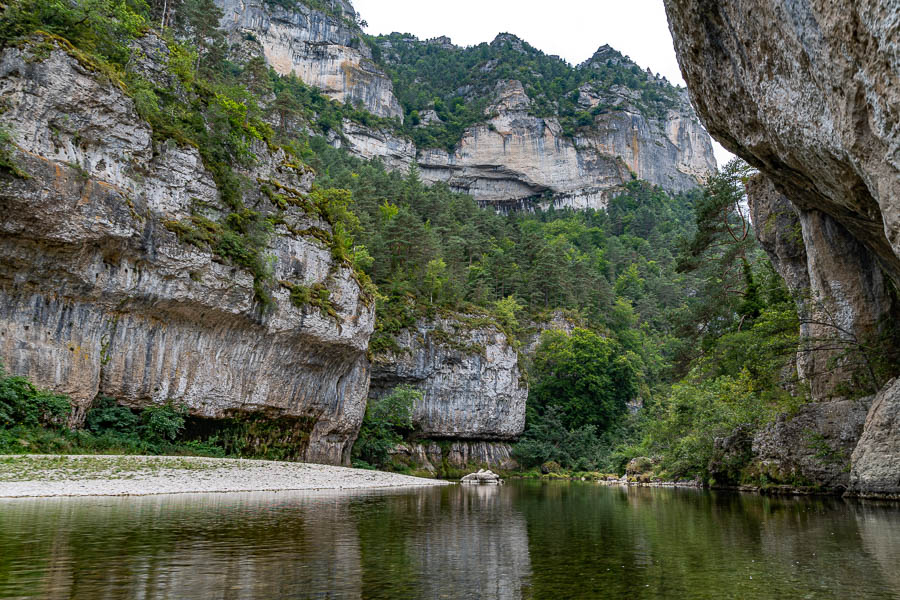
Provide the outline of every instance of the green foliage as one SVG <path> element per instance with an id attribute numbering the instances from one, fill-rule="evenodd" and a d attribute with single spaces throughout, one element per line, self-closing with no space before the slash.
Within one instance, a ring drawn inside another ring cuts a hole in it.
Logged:
<path id="1" fill-rule="evenodd" d="M 380 467 L 387 466 L 390 460 L 390 451 L 403 440 L 403 436 L 413 430 L 412 413 L 414 403 L 421 400 L 422 396 L 421 392 L 409 386 L 399 386 L 388 395 L 380 399 L 370 400 L 357 440 L 353 448 L 354 461 L 361 461 L 361 466 L 373 465 Z"/>
<path id="2" fill-rule="evenodd" d="M 521 439 L 514 447 L 514 455 L 523 467 L 530 468 L 552 461 L 568 469 L 579 470 L 591 470 L 596 469 L 601 460 L 604 448 L 594 425 L 582 425 L 576 428 L 570 428 L 565 423 L 569 418 L 559 406 L 549 406 L 540 417 L 534 419 Z"/>
<path id="3" fill-rule="evenodd" d="M 639 109 L 650 117 L 662 115 L 677 102 L 678 92 L 674 87 L 656 80 L 616 53 L 617 60 L 572 67 L 558 57 L 547 55 L 514 36 L 503 33 L 492 42 L 465 48 L 452 48 L 428 41 L 419 41 L 409 34 L 393 34 L 366 39 L 375 57 L 392 78 L 395 92 L 405 111 L 404 131 L 411 137 L 419 148 L 440 147 L 452 150 L 460 140 L 466 128 L 485 119 L 484 113 L 499 81 L 513 79 L 521 81 L 532 103 L 531 112 L 537 116 L 558 118 L 565 135 L 573 136 L 579 129 L 593 125 L 595 116 L 614 108 L 602 104 L 589 111 L 579 101 L 579 88 L 586 85 L 597 93 L 610 95 L 612 86 L 625 86 L 640 93 Z M 438 120 L 425 125 L 421 124 L 421 114 L 430 109 L 437 114 Z"/>
<path id="4" fill-rule="evenodd" d="M 5 46 L 30 35 L 39 30 L 64 37 L 83 50 L 116 64 L 125 64 L 132 54 L 128 44 L 146 29 L 149 6 L 142 0 L 79 0 L 75 2 L 60 0 L 16 0 L 5 5 L 0 23 L 0 40 Z"/>
<path id="5" fill-rule="evenodd" d="M 13 153 L 14 143 L 11 134 L 4 128 L 0 127 L 0 173 L 7 173 L 20 178 L 29 178 L 28 174 L 21 170 L 13 159 Z"/>
<path id="6" fill-rule="evenodd" d="M 30 381 L 23 377 L 15 376 L 8 376 L 0 363 L 0 428 L 6 428 L 18 425 L 29 427 L 47 426 L 56 427 L 64 425 L 71 408 L 67 397 L 36 388 Z"/>
<path id="7" fill-rule="evenodd" d="M 174 441 L 184 428 L 185 422 L 186 408 L 175 406 L 172 402 L 149 407 L 141 413 L 141 427 L 145 437 L 152 443 L 157 442 Z"/>
<path id="8" fill-rule="evenodd" d="M 532 422 L 550 407 L 556 408 L 558 417 L 566 428 L 573 429 L 589 425 L 604 431 L 625 412 L 627 403 L 637 395 L 635 357 L 622 349 L 617 343 L 588 330 L 576 328 L 571 335 L 561 331 L 545 331 L 534 358 L 533 383 L 529 396 L 529 408 Z"/>
<path id="9" fill-rule="evenodd" d="M 107 397 L 100 397 L 88 412 L 85 419 L 85 430 L 95 434 L 113 433 L 125 436 L 137 436 L 139 432 L 139 426 L 142 419 L 130 409 L 117 403 L 114 399 Z"/>
<path id="10" fill-rule="evenodd" d="M 199 419 L 192 419 L 192 431 L 187 431 L 188 421 L 186 409 L 171 402 L 135 411 L 107 397 L 99 397 L 87 412 L 83 430 L 66 429 L 66 420 L 72 409 L 69 399 L 65 396 L 38 389 L 24 377 L 6 376 L 0 368 L 0 453 L 119 454 L 182 454 L 219 457 L 230 456 L 258 457 L 279 460 L 295 460 L 302 456 L 313 423 L 303 418 L 273 418 L 267 415 L 252 415 L 208 421 L 198 435 L 196 423 Z"/>

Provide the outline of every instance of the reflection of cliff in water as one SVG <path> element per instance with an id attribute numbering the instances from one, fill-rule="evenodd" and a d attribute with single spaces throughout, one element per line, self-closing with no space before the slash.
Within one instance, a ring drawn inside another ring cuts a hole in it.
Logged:
<path id="1" fill-rule="evenodd" d="M 900 546 L 898 542 L 900 538 L 900 520 L 895 510 L 891 510 L 892 506 L 887 507 L 874 503 L 864 501 L 856 507 L 855 514 L 863 549 L 874 559 L 880 568 L 881 574 L 889 583 L 894 590 L 900 590 Z"/>
<path id="2" fill-rule="evenodd" d="M 0 546 L 8 557 L 15 556 L 32 566 L 27 572 L 0 560 L 0 581 L 13 583 L 22 578 L 18 588 L 24 596 L 47 598 L 153 598 L 158 599 L 213 598 L 223 599 L 305 597 L 312 590 L 331 590 L 336 597 L 358 597 L 360 593 L 360 550 L 355 525 L 349 517 L 347 495 L 214 494 L 128 498 L 27 500 L 0 505 L 1 524 Z M 8 544 L 21 541 L 18 553 Z"/>
<path id="3" fill-rule="evenodd" d="M 423 510 L 436 516 L 432 525 L 424 528 L 417 534 L 411 550 L 421 562 L 423 573 L 441 573 L 439 578 L 425 578 L 422 598 L 442 598 L 452 591 L 452 596 L 458 598 L 520 599 L 530 573 L 530 564 L 526 523 L 521 513 L 513 507 L 512 494 L 502 493 L 498 486 L 475 485 L 453 487 L 446 496 L 427 498 L 427 503 Z"/>
<path id="4" fill-rule="evenodd" d="M 363 597 L 396 598 L 522 598 L 530 572 L 527 533 L 524 517 L 515 507 L 515 491 L 494 486 L 453 486 L 436 491 L 426 490 L 416 494 L 390 495 L 360 499 L 354 503 L 360 535 L 363 569 Z"/>
<path id="5" fill-rule="evenodd" d="M 223 494 L 118 498 L 18 500 L 0 503 L 0 597 L 56 598 L 215 598 L 224 600 L 252 598 L 444 598 L 520 598 L 530 570 L 525 519 L 512 507 L 513 499 L 493 486 L 456 487 L 395 492 Z"/>

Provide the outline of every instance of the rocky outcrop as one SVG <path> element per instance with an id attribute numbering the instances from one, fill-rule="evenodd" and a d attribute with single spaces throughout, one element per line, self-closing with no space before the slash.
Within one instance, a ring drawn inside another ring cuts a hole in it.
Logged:
<path id="1" fill-rule="evenodd" d="M 423 400 L 414 406 L 413 421 L 419 437 L 461 440 L 512 440 L 520 435 L 524 427 L 527 386 L 518 364 L 518 353 L 507 336 L 487 319 L 464 315 L 420 321 L 415 328 L 404 330 L 394 336 L 393 349 L 375 355 L 372 366 L 371 396 L 379 398 L 400 384 L 412 385 L 423 392 Z"/>
<path id="2" fill-rule="evenodd" d="M 592 126 L 579 130 L 573 138 L 565 135 L 557 118 L 539 118 L 530 113 L 531 102 L 519 80 L 498 82 L 493 104 L 487 108 L 485 121 L 468 128 L 452 153 L 438 148 L 421 150 L 417 156 L 423 179 L 430 182 L 444 181 L 456 190 L 470 194 L 481 203 L 507 210 L 541 207 L 602 208 L 624 183 L 636 176 L 675 192 L 696 187 L 716 167 L 710 140 L 685 99 L 662 118 L 648 117 L 637 108 L 635 92 L 619 85 L 609 93 L 599 93 L 586 84 L 580 92 L 580 103 L 586 111 L 601 104 L 612 108 L 597 115 Z"/>
<path id="3" fill-rule="evenodd" d="M 202 248 L 182 243 L 166 225 L 200 214 L 212 220 L 222 217 L 216 184 L 196 149 L 171 142 L 153 143 L 151 127 L 140 119 L 131 100 L 116 86 L 62 50 L 31 52 L 8 47 L 0 56 L 0 93 L 6 105 L 0 119 L 15 143 L 13 158 L 29 178 L 3 177 L 0 184 L 0 358 L 10 372 L 28 377 L 38 385 L 68 394 L 77 406 L 76 422 L 97 395 L 110 396 L 138 408 L 170 401 L 186 405 L 193 417 L 214 419 L 258 415 L 291 424 L 300 445 L 298 456 L 312 462 L 345 463 L 363 415 L 368 388 L 368 363 L 365 356 L 374 320 L 373 303 L 367 303 L 351 271 L 333 261 L 330 250 L 315 239 L 292 233 L 313 226 L 327 230 L 329 225 L 297 209 L 287 209 L 265 248 L 276 280 L 293 285 L 325 285 L 336 318 L 310 306 L 293 306 L 287 287 L 273 287 L 274 307 L 264 312 L 255 299 L 254 276 Z M 245 174 L 249 179 L 272 178 L 297 189 L 308 189 L 311 175 L 262 147 L 254 148 L 259 163 Z M 270 205 L 259 189 L 248 185 L 244 201 L 262 211 Z"/>
<path id="4" fill-rule="evenodd" d="M 859 400 L 839 400 L 802 405 L 797 414 L 789 417 L 782 415 L 773 423 L 764 428 L 753 437 L 752 448 L 754 459 L 751 474 L 765 476 L 769 481 L 802 486 L 815 485 L 834 490 L 846 490 L 849 485 L 851 456 L 863 431 L 867 412 L 872 397 Z"/>
<path id="5" fill-rule="evenodd" d="M 545 331 L 562 331 L 568 334 L 572 333 L 576 327 L 583 326 L 577 318 L 562 311 L 557 310 L 552 312 L 545 320 L 537 321 L 533 322 L 528 329 L 521 350 L 528 359 L 532 359 L 540 343 L 542 335 Z"/>
<path id="6" fill-rule="evenodd" d="M 885 497 L 900 498 L 900 379 L 895 379 L 884 387 L 875 398 L 866 418 L 864 431 L 852 455 L 852 470 L 850 474 L 850 493 L 866 497 Z"/>
<path id="7" fill-rule="evenodd" d="M 387 128 L 378 129 L 363 126 L 347 119 L 343 119 L 342 133 L 332 133 L 329 137 L 330 144 L 337 148 L 344 148 L 352 154 L 364 159 L 379 159 L 388 170 L 405 172 L 416 160 L 416 148 L 412 141 L 399 135 Z"/>
<path id="8" fill-rule="evenodd" d="M 416 161 L 426 182 L 446 182 L 452 189 L 470 194 L 481 203 L 504 211 L 540 207 L 602 208 L 632 178 L 641 178 L 675 193 L 696 187 L 716 168 L 710 138 L 700 124 L 684 92 L 661 111 L 643 105 L 643 91 L 617 84 L 607 89 L 586 82 L 578 91 L 578 110 L 597 111 L 592 124 L 574 133 L 564 131 L 558 119 L 533 116 L 530 100 L 519 80 L 499 81 L 496 90 L 485 90 L 494 97 L 482 121 L 468 128 L 452 152 L 442 148 L 417 148 L 397 129 L 363 126 L 345 121 L 342 135 L 332 135 L 331 142 L 365 159 L 380 157 L 390 170 L 405 169 Z M 264 0 L 215 0 L 225 13 L 221 23 L 231 42 L 263 56 L 279 74 L 292 73 L 336 100 L 360 106 L 377 116 L 403 118 L 403 111 L 394 94 L 390 78 L 372 59 L 372 53 L 354 24 L 355 14 L 346 1 L 331 14 L 311 9 L 300 0 L 292 10 Z M 638 66 L 606 46 L 577 69 L 595 69 L 613 59 L 629 68 Z M 402 43 L 435 45 L 445 50 L 458 50 L 447 37 L 423 41 L 405 37 Z M 648 75 L 648 87 L 675 93 L 668 81 Z M 421 126 L 440 119 L 432 109 L 419 115 Z M 517 37 L 502 33 L 494 43 L 524 44 Z M 475 93 L 472 84 L 458 90 L 462 95 Z"/>
<path id="9" fill-rule="evenodd" d="M 498 485 L 503 483 L 502 479 L 496 474 L 489 470 L 480 469 L 478 472 L 474 472 L 464 476 L 460 480 L 461 483 L 466 484 Z"/>
<path id="10" fill-rule="evenodd" d="M 727 148 L 758 168 L 771 183 L 759 184 L 769 196 L 776 190 L 795 207 L 803 238 L 811 296 L 830 308 L 831 321 L 853 336 L 870 332 L 894 312 L 887 288 L 900 282 L 900 161 L 900 55 L 897 51 L 896 3 L 887 0 L 853 1 L 783 0 L 712 2 L 705 0 L 665 0 L 678 58 L 697 111 L 710 133 Z M 892 389 L 889 385 L 878 394 L 853 457 L 853 490 L 894 489 L 881 466 L 897 445 L 900 434 L 890 423 Z M 778 267 L 790 285 L 803 284 L 801 263 L 784 244 L 781 254 L 790 259 Z M 833 395 L 842 377 L 822 380 L 814 395 Z M 809 410 L 823 413 L 825 422 L 846 418 L 829 403 Z M 797 435 L 777 438 L 795 455 L 800 448 Z M 811 425 L 819 435 L 829 438 L 822 418 L 811 417 Z M 897 348 L 897 339 L 882 339 L 876 349 L 883 353 Z M 810 472 L 825 485 L 836 481 L 829 473 Z M 779 255 L 777 238 L 767 248 L 778 262 Z"/>
<path id="11" fill-rule="evenodd" d="M 265 0 L 215 0 L 224 13 L 221 25 L 234 43 L 255 42 L 270 66 L 281 75 L 293 73 L 306 83 L 320 89 L 331 98 L 350 104 L 359 105 L 377 116 L 403 118 L 403 111 L 393 92 L 392 82 L 372 59 L 371 51 L 362 39 L 361 32 L 354 24 L 355 14 L 348 2 L 340 2 L 332 15 L 309 7 L 298 1 L 291 10 Z"/>
<path id="12" fill-rule="evenodd" d="M 504 470 L 513 470 L 518 468 L 518 462 L 512 457 L 512 446 L 508 442 L 486 441 L 470 441 L 466 440 L 446 441 L 423 440 L 421 441 L 404 443 L 394 449 L 393 458 L 399 462 L 442 476 L 451 476 L 451 470 L 459 471 L 476 466 L 487 466 Z"/>
<path id="13" fill-rule="evenodd" d="M 747 182 L 747 193 L 756 236 L 797 302 L 800 315 L 801 344 L 797 362 L 800 379 L 808 384 L 813 400 L 822 400 L 845 395 L 851 386 L 870 388 L 879 384 L 873 372 L 871 350 L 864 347 L 883 334 L 894 307 L 889 288 L 877 260 L 869 250 L 827 213 L 794 207 L 765 175 L 756 175 Z"/>
<path id="14" fill-rule="evenodd" d="M 900 57 L 896 51 L 895 4 L 888 0 L 852 1 L 783 0 L 712 2 L 704 0 L 665 0 L 678 58 L 693 101 L 708 131 L 727 148 L 764 172 L 797 208 L 827 213 L 876 256 L 894 281 L 900 281 L 900 185 L 900 164 L 895 158 L 900 149 Z"/>

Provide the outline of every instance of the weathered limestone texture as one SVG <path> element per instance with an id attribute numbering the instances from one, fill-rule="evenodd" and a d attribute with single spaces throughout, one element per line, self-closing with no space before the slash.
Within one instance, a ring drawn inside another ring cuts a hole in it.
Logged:
<path id="1" fill-rule="evenodd" d="M 850 492 L 863 496 L 900 498 L 900 379 L 895 379 L 883 388 L 875 398 L 868 413 L 863 434 L 852 456 L 852 470 L 850 474 Z"/>
<path id="2" fill-rule="evenodd" d="M 329 135 L 329 141 L 332 146 L 345 149 L 354 155 L 364 159 L 380 159 L 388 170 L 405 172 L 416 160 L 416 149 L 412 141 L 389 130 L 369 128 L 344 118 L 342 135 L 335 134 Z"/>
<path id="3" fill-rule="evenodd" d="M 696 109 L 711 135 L 732 151 L 766 174 L 797 208 L 827 213 L 874 253 L 895 282 L 900 280 L 900 189 L 900 39 L 897 26 L 898 5 L 895 0 L 733 0 L 725 3 L 705 0 L 665 0 L 678 59 Z"/>
<path id="4" fill-rule="evenodd" d="M 348 1 L 340 4 L 340 17 L 311 9 L 300 2 L 291 10 L 260 0 L 216 0 L 216 4 L 224 11 L 221 27 L 229 33 L 234 42 L 241 42 L 246 35 L 252 35 L 259 44 L 268 64 L 283 76 L 293 72 L 307 84 L 318 88 L 333 99 L 352 104 L 360 103 L 366 110 L 378 116 L 403 118 L 403 111 L 393 92 L 392 82 L 373 60 L 369 48 L 362 40 L 360 29 L 350 24 L 356 16 Z"/>
<path id="5" fill-rule="evenodd" d="M 675 193 L 696 187 L 716 168 L 711 141 L 689 103 L 686 93 L 662 114 L 649 114 L 641 103 L 641 92 L 620 85 L 601 92 L 586 84 L 579 90 L 578 109 L 588 111 L 600 105 L 610 108 L 597 116 L 592 127 L 573 137 L 565 136 L 557 118 L 540 118 L 527 113 L 531 103 L 519 81 L 511 80 L 498 82 L 493 104 L 486 110 L 484 120 L 468 128 L 453 151 L 437 148 L 416 148 L 401 133 L 344 122 L 344 132 L 332 135 L 330 142 L 366 159 L 381 157 L 389 170 L 404 170 L 417 161 L 426 182 L 445 182 L 456 190 L 470 194 L 481 203 L 505 211 L 538 207 L 602 208 L 633 177 L 644 179 Z M 358 105 L 377 116 L 403 118 L 402 108 L 394 95 L 392 81 L 376 63 L 358 28 L 351 24 L 356 15 L 347 1 L 340 4 L 341 18 L 299 4 L 291 10 L 260 0 L 215 0 L 224 12 L 222 23 L 232 43 L 251 48 L 250 53 L 260 53 L 279 74 L 294 73 L 306 83 L 343 102 Z M 636 66 L 606 45 L 578 69 L 590 69 L 612 60 Z M 421 41 L 411 37 L 403 43 L 437 45 L 450 50 L 456 49 L 447 37 Z M 419 116 L 423 125 L 439 119 L 435 111 L 425 111 Z M 652 85 L 668 87 L 668 81 L 648 75 Z M 494 43 L 517 38 L 502 33 Z"/>
<path id="6" fill-rule="evenodd" d="M 598 115 L 592 127 L 572 138 L 564 136 L 558 119 L 536 117 L 528 113 L 531 102 L 519 80 L 498 82 L 493 104 L 486 109 L 486 120 L 467 129 L 462 140 L 451 153 L 441 149 L 424 149 L 419 152 L 418 159 L 424 180 L 432 182 L 444 181 L 454 189 L 468 193 L 480 202 L 506 210 L 540 207 L 603 208 L 614 194 L 634 175 L 676 193 L 695 187 L 716 169 L 711 142 L 686 99 L 663 118 L 647 118 L 634 104 L 634 92 L 623 87 L 613 88 L 612 96 L 602 95 L 587 87 L 581 91 L 580 104 L 588 110 L 601 103 L 619 108 Z"/>
<path id="7" fill-rule="evenodd" d="M 412 385 L 423 391 L 423 400 L 414 406 L 413 421 L 420 437 L 460 440 L 511 440 L 517 438 L 524 429 L 527 386 L 519 369 L 517 352 L 505 334 L 493 325 L 465 315 L 420 322 L 414 329 L 404 330 L 394 337 L 399 351 L 376 354 L 372 367 L 372 396 L 380 397 L 402 383 Z"/>
<path id="8" fill-rule="evenodd" d="M 434 474 L 445 465 L 459 470 L 475 466 L 487 466 L 504 470 L 515 470 L 519 465 L 512 455 L 512 446 L 507 442 L 459 440 L 451 442 L 447 441 L 423 441 L 400 444 L 394 451 L 394 458 Z"/>
<path id="9" fill-rule="evenodd" d="M 293 307 L 284 287 L 273 288 L 275 308 L 263 314 L 254 297 L 253 276 L 202 249 L 180 242 L 164 223 L 185 220 L 198 211 L 210 218 L 222 217 L 216 186 L 195 149 L 168 142 L 154 145 L 149 125 L 139 118 L 129 97 L 61 49 L 43 57 L 31 55 L 28 49 L 7 48 L 0 56 L 0 93 L 6 105 L 0 119 L 17 146 L 13 157 L 30 178 L 3 177 L 0 184 L 0 358 L 9 372 L 30 377 L 36 384 L 68 394 L 77 405 L 76 423 L 98 393 L 137 408 L 172 400 L 186 405 L 193 416 L 215 418 L 256 413 L 308 423 L 307 445 L 302 456 L 311 462 L 346 463 L 365 409 L 369 372 L 365 355 L 374 320 L 373 303 L 367 304 L 350 270 L 333 262 L 329 249 L 316 240 L 289 233 L 285 225 L 277 226 L 268 246 L 276 281 L 310 285 L 318 282 L 329 288 L 338 319 L 325 316 L 313 307 Z M 261 158 L 248 179 L 273 178 L 299 189 L 309 189 L 311 176 L 262 146 L 253 150 Z M 285 212 L 285 220 L 296 230 L 329 226 L 296 209 Z M 244 202 L 265 211 L 268 204 L 257 188 L 249 190 Z"/>
<path id="10" fill-rule="evenodd" d="M 869 371 L 869 357 L 859 351 L 859 344 L 873 341 L 887 325 L 893 307 L 889 289 L 877 260 L 870 251 L 829 215 L 820 211 L 795 208 L 765 175 L 756 175 L 747 182 L 747 193 L 756 236 L 797 302 L 801 318 L 801 346 L 797 362 L 800 379 L 809 384 L 812 399 L 819 400 L 842 396 L 852 379 L 862 380 L 865 386 L 877 385 Z"/>
<path id="11" fill-rule="evenodd" d="M 726 3 L 706 0 L 665 0 L 678 59 L 697 111 L 712 136 L 761 171 L 797 210 L 804 242 L 810 290 L 833 306 L 833 318 L 848 332 L 869 332 L 880 317 L 888 315 L 885 273 L 894 285 L 900 283 L 900 120 L 900 7 L 895 0 L 734 0 Z M 900 432 L 888 425 L 895 414 L 891 386 L 878 394 L 853 457 L 853 489 L 870 494 L 895 491 L 897 483 L 887 475 Z M 802 280 L 796 257 L 778 268 L 791 286 Z M 823 388 L 834 388 L 837 381 L 826 381 Z"/>
<path id="12" fill-rule="evenodd" d="M 867 411 L 872 399 L 870 397 L 858 400 L 840 400 L 810 403 L 802 406 L 796 415 L 789 418 L 782 417 L 755 434 L 752 443 L 755 467 L 759 474 L 767 476 L 770 481 L 802 485 L 818 485 L 831 489 L 847 489 L 850 475 L 849 468 L 851 456 L 862 433 Z"/>

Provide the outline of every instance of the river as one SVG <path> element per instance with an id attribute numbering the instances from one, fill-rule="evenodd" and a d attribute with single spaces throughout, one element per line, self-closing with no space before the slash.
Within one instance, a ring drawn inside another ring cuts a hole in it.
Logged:
<path id="1" fill-rule="evenodd" d="M 0 500 L 0 598 L 81 599 L 122 599 L 433 598 L 549 599 L 580 598 L 900 598 L 900 506 L 829 498 L 775 497 L 679 489 L 606 487 L 591 483 L 515 481 L 501 487 L 467 486 L 360 492 L 303 492 Z"/>

